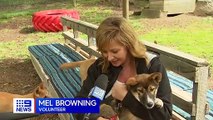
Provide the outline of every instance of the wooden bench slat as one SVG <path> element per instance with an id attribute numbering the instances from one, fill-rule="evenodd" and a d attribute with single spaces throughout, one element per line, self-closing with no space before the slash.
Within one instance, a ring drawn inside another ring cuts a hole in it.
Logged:
<path id="1" fill-rule="evenodd" d="M 51 82 L 49 78 L 43 70 L 43 68 L 40 64 L 38 60 L 34 57 L 32 53 L 30 51 L 30 54 L 33 65 L 42 81 L 43 81 L 48 90 L 51 95 L 52 96 L 53 96 L 57 98 L 58 98 L 62 96 L 58 94 L 60 94 L 56 88 Z M 72 114 L 58 114 L 62 120 L 66 120 L 71 119 L 69 120 L 74 120 L 74 118 Z"/>
<path id="2" fill-rule="evenodd" d="M 82 42 L 84 41 L 80 39 L 78 39 L 72 38 L 73 34 L 69 32 L 65 32 L 64 31 L 63 36 L 69 40 L 69 41 L 73 43 L 77 46 L 78 46 L 83 50 L 88 53 L 88 54 L 93 55 L 97 57 L 100 57 L 100 53 L 96 51 L 96 47 L 94 46 L 88 46 Z"/>
<path id="3" fill-rule="evenodd" d="M 177 87 L 173 86 L 172 87 L 172 95 L 173 93 L 172 97 L 174 105 L 175 105 L 188 113 L 192 115 L 195 115 L 195 110 L 194 112 L 195 106 L 196 105 L 192 103 L 192 94 L 191 94 L 188 92 L 182 90 Z"/>
<path id="4" fill-rule="evenodd" d="M 160 55 L 160 59 L 166 68 L 168 70 L 172 71 L 189 79 L 192 81 L 196 80 L 195 79 L 195 75 L 196 67 L 192 65 L 177 59 L 173 58 L 173 57 L 162 54 Z M 175 60 L 175 64 L 174 62 Z"/>
<path id="5" fill-rule="evenodd" d="M 96 30 L 98 27 L 96 25 L 88 23 L 89 22 L 86 22 L 78 20 L 74 20 L 71 18 L 67 16 L 63 16 L 65 17 L 61 17 L 61 21 L 63 25 L 74 29 L 77 28 L 78 28 L 78 32 L 79 30 L 83 33 L 88 34 L 94 36 L 96 36 Z M 72 21 L 74 22 L 69 22 Z"/>
<path id="6" fill-rule="evenodd" d="M 142 42 L 146 45 L 146 46 L 148 50 L 153 51 L 157 51 L 161 54 L 162 54 L 172 57 L 176 59 L 187 63 L 193 65 L 197 67 L 202 66 L 207 66 L 210 64 L 204 59 L 200 59 L 202 58 L 195 57 L 189 54 L 184 53 L 170 48 L 166 47 L 156 44 L 145 41 Z"/>
<path id="7" fill-rule="evenodd" d="M 58 49 L 58 50 L 62 51 L 66 54 L 68 58 L 72 58 L 74 61 L 78 61 L 84 59 L 83 57 L 82 57 L 77 53 L 73 50 L 70 49 L 70 48 L 63 46 L 65 45 L 59 45 L 61 46 L 57 45 L 54 45 L 54 44 L 52 45 Z"/>

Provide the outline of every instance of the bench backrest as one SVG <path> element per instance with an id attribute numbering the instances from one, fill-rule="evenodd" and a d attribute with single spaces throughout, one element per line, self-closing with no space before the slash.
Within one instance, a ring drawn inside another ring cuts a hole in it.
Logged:
<path id="1" fill-rule="evenodd" d="M 156 44 L 143 41 L 146 46 L 148 51 L 155 51 L 161 54 L 160 58 L 162 62 L 165 66 L 168 71 L 172 71 L 192 81 L 193 83 L 193 87 L 192 94 L 188 94 L 187 92 L 182 91 L 177 88 L 172 88 L 173 100 L 173 104 L 190 114 L 191 120 L 201 120 L 205 119 L 206 102 L 207 82 L 208 77 L 209 63 L 204 60 L 185 53 L 180 52 L 172 49 L 161 46 Z M 85 22 L 78 20 L 76 20 L 66 16 L 60 18 L 64 28 L 63 37 L 64 35 L 66 45 L 80 53 L 80 54 L 86 58 L 99 57 L 101 54 L 96 51 L 95 42 L 96 30 L 98 26 Z M 86 36 L 86 41 L 85 39 Z"/>

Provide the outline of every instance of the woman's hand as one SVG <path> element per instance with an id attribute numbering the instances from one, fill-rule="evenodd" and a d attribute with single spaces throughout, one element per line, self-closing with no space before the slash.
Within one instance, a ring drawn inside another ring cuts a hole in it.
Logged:
<path id="1" fill-rule="evenodd" d="M 125 83 L 119 82 L 121 81 L 116 81 L 113 86 L 112 89 L 112 97 L 118 100 L 122 101 L 126 95 L 128 91 L 127 90 Z"/>

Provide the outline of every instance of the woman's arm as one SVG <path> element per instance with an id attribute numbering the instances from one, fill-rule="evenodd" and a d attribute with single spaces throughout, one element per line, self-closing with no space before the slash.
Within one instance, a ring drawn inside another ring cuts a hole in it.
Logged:
<path id="1" fill-rule="evenodd" d="M 87 75 L 86 79 L 84 81 L 80 91 L 76 96 L 77 98 L 82 97 L 88 97 L 88 95 L 90 91 L 94 86 L 94 84 L 98 76 L 100 75 L 101 71 L 99 69 L 98 62 L 97 60 L 88 68 Z"/>
<path id="2" fill-rule="evenodd" d="M 96 62 L 92 64 L 89 68 L 87 72 L 87 77 L 84 81 L 80 91 L 76 96 L 76 98 L 87 98 L 89 93 L 94 86 L 95 81 L 99 75 L 101 71 L 99 71 L 99 69 L 97 61 Z M 84 114 L 75 114 L 75 116 L 76 120 L 83 120 Z M 92 118 L 95 120 L 99 117 L 97 116 L 99 115 L 95 114 L 90 116 L 94 117 Z"/>

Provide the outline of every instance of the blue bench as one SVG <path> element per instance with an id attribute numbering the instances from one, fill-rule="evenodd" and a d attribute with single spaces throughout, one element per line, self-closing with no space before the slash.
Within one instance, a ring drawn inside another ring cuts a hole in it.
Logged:
<path id="1" fill-rule="evenodd" d="M 76 61 L 83 60 L 83 58 L 74 51 L 71 50 L 65 47 L 60 44 L 49 44 L 47 45 L 41 45 L 31 46 L 29 47 L 29 51 L 32 53 L 42 66 L 44 70 L 48 75 L 51 79 L 51 81 L 54 86 L 58 92 L 60 98 L 61 97 L 71 97 L 73 98 L 80 89 L 81 87 L 81 80 L 79 76 L 79 70 L 77 69 L 60 70 L 59 67 L 62 63 Z"/>
<path id="2" fill-rule="evenodd" d="M 28 51 L 29 50 L 31 55 L 32 55 L 38 60 L 44 71 L 50 78 L 50 84 L 52 84 L 54 88 L 54 89 L 57 93 L 58 96 L 57 97 L 69 98 L 73 98 L 80 89 L 82 84 L 79 74 L 79 70 L 77 67 L 76 69 L 60 70 L 59 67 L 62 63 L 76 61 L 83 60 L 84 58 L 82 57 L 77 53 L 73 50 L 69 49 L 69 48 L 62 45 L 58 43 L 54 43 L 56 44 L 38 45 L 28 47 Z M 71 113 L 70 115 L 70 119 L 72 120 L 74 119 Z"/>

